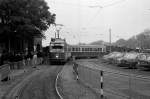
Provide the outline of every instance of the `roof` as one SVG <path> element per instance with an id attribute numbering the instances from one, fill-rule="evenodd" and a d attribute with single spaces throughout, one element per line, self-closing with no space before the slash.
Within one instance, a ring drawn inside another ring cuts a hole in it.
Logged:
<path id="1" fill-rule="evenodd" d="M 51 38 L 51 43 L 64 43 L 65 41 L 65 39 L 57 38 Z"/>
<path id="2" fill-rule="evenodd" d="M 69 45 L 72 47 L 105 47 L 105 45 Z"/>

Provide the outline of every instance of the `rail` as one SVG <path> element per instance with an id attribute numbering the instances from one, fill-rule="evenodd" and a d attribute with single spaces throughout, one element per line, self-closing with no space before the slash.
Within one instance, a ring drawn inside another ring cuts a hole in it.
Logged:
<path id="1" fill-rule="evenodd" d="M 29 78 L 27 81 L 22 83 L 19 85 L 18 84 L 19 88 L 16 93 L 15 92 L 12 99 L 20 99 L 22 93 L 27 84 L 27 82 L 31 81 L 30 80 Z M 56 92 L 60 99 L 63 99 L 63 96 L 60 94 L 58 85 L 58 81 L 61 71 L 57 74 L 55 81 L 55 88 Z M 32 77 L 28 77 L 30 78 Z M 33 79 L 31 79 L 31 80 L 32 80 Z"/>
<path id="2" fill-rule="evenodd" d="M 60 93 L 58 87 L 58 82 L 59 76 L 61 72 L 60 71 L 57 75 L 55 82 L 55 88 L 57 93 L 60 98 L 61 99 L 63 99 L 63 97 Z"/>

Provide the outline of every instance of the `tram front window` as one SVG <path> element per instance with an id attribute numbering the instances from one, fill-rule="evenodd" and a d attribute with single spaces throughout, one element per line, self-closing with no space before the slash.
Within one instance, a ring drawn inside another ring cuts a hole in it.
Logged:
<path id="1" fill-rule="evenodd" d="M 51 49 L 52 47 L 51 51 L 54 52 L 64 52 L 64 47 L 62 46 L 52 46 Z"/>
<path id="2" fill-rule="evenodd" d="M 52 49 L 63 49 L 63 46 L 52 46 Z"/>

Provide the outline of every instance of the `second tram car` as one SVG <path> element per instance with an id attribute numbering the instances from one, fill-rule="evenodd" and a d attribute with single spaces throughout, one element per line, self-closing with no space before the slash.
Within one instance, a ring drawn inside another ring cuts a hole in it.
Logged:
<path id="1" fill-rule="evenodd" d="M 49 57 L 50 63 L 58 62 L 65 63 L 68 59 L 69 61 L 70 56 L 71 58 L 71 53 L 66 50 L 67 49 L 67 45 L 65 39 L 57 38 L 51 38 L 50 47 L 49 51 L 50 49 Z"/>
<path id="2" fill-rule="evenodd" d="M 71 56 L 77 58 L 75 59 L 80 58 L 96 58 L 103 55 L 105 53 L 106 49 L 107 48 L 103 45 L 73 45 L 75 46 L 70 46 L 68 47 L 68 51 L 71 52 Z"/>

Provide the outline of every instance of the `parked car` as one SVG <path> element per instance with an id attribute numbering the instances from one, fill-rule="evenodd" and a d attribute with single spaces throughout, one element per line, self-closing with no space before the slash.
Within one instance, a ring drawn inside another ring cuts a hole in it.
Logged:
<path id="1" fill-rule="evenodd" d="M 137 64 L 138 68 L 150 68 L 150 54 L 146 53 L 142 53 L 143 54 L 139 55 L 138 59 L 139 61 L 138 62 L 138 66 Z"/>
<path id="2" fill-rule="evenodd" d="M 104 61 L 108 61 L 108 58 L 114 53 L 110 53 L 105 55 L 104 54 L 103 59 Z"/>
<path id="3" fill-rule="evenodd" d="M 126 54 L 124 53 L 119 52 L 117 53 L 116 54 L 113 58 L 112 61 L 112 63 L 117 64 L 117 60 L 121 58 Z"/>
<path id="4" fill-rule="evenodd" d="M 111 53 L 110 53 L 106 55 L 103 56 L 103 59 L 108 62 L 112 61 L 112 60 L 116 55 L 117 54 L 120 52 L 113 52 Z"/>
<path id="5" fill-rule="evenodd" d="M 120 61 L 118 63 L 119 66 L 125 66 L 131 68 L 138 68 L 136 66 L 138 62 L 138 57 L 139 53 L 134 52 L 130 52 L 128 53 L 124 53 L 126 54 L 122 57 L 117 59 L 119 60 L 116 61 Z"/>

